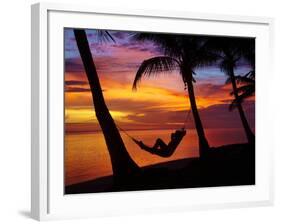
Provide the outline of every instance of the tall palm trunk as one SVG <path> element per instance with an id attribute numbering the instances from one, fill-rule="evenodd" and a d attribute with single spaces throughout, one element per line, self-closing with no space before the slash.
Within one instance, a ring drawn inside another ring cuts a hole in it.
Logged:
<path id="1" fill-rule="evenodd" d="M 205 134 L 204 130 L 200 117 L 197 107 L 192 80 L 192 75 L 189 76 L 184 76 L 187 77 L 191 77 L 186 80 L 186 81 L 189 97 L 191 107 L 195 124 L 196 129 L 199 141 L 199 155 L 200 157 L 204 157 L 208 151 L 209 147 L 210 148 L 207 140 Z"/>
<path id="2" fill-rule="evenodd" d="M 111 160 L 113 173 L 115 180 L 120 181 L 125 180 L 127 175 L 135 173 L 139 168 L 131 158 L 128 153 L 118 130 L 110 113 L 105 103 L 99 79 L 89 46 L 85 30 L 77 29 L 74 30 L 75 37 L 80 54 L 84 67 L 89 83 L 92 95 L 93 102 L 96 115 L 98 121 L 102 130 L 104 136 Z"/>
<path id="3" fill-rule="evenodd" d="M 248 143 L 253 144 L 255 141 L 255 137 L 252 131 L 251 130 L 247 120 L 243 109 L 241 104 L 238 99 L 239 95 L 238 94 L 237 88 L 236 81 L 234 73 L 234 69 L 232 68 L 229 73 L 232 85 L 233 91 L 234 96 L 237 102 L 236 106 L 237 106 L 242 123 L 245 133 L 247 137 Z"/>

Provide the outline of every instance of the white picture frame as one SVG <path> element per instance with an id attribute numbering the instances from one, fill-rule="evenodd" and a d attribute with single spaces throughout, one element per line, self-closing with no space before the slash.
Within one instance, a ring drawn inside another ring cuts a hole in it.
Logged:
<path id="1" fill-rule="evenodd" d="M 31 153 L 32 157 L 31 181 L 31 213 L 33 218 L 39 220 L 107 216 L 115 215 L 175 211 L 185 211 L 189 209 L 201 209 L 269 205 L 273 204 L 273 146 L 270 140 L 270 135 L 267 131 L 271 122 L 270 109 L 266 106 L 268 102 L 266 94 L 262 94 L 261 88 L 270 90 L 270 80 L 258 74 L 271 71 L 272 66 L 273 32 L 273 19 L 269 18 L 208 14 L 184 12 L 153 11 L 116 9 L 99 9 L 93 6 L 65 5 L 61 4 L 39 3 L 32 6 L 32 143 Z M 63 195 L 63 134 L 62 130 L 63 106 L 63 27 L 95 28 L 128 30 L 161 31 L 218 35 L 245 36 L 256 37 L 258 41 L 256 47 L 257 76 L 256 103 L 256 185 L 250 186 L 222 187 L 151 191 L 107 193 L 75 195 Z M 176 24 L 189 25 L 189 29 L 182 29 Z"/>

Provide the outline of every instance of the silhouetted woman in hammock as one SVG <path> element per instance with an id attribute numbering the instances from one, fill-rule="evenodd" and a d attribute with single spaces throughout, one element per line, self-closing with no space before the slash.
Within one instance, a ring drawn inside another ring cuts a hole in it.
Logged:
<path id="1" fill-rule="evenodd" d="M 141 141 L 134 140 L 140 147 L 142 149 L 153 154 L 155 154 L 162 157 L 169 157 L 173 154 L 177 147 L 180 143 L 182 139 L 185 135 L 186 134 L 186 130 L 182 128 L 183 129 L 177 130 L 171 134 L 171 140 L 167 145 L 162 139 L 158 138 L 156 141 L 153 147 L 150 147 L 146 145 Z"/>

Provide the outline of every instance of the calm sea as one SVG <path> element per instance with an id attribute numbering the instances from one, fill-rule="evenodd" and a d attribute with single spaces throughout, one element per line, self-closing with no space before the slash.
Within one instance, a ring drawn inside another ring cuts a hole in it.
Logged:
<path id="1" fill-rule="evenodd" d="M 65 135 L 65 184 L 67 185 L 81 182 L 112 174 L 110 159 L 107 150 L 103 136 L 101 132 L 94 133 L 85 133 L 69 134 Z M 170 161 L 185 158 L 194 157 L 198 157 L 198 142 L 196 132 L 195 130 L 188 130 L 186 135 L 174 154 L 169 158 L 163 158 L 153 155 L 141 150 L 131 139 L 124 134 L 121 135 L 130 155 L 133 159 L 140 167 L 161 162 Z M 206 129 L 206 135 L 211 146 L 218 146 L 226 144 L 241 143 L 246 142 L 246 138 L 244 136 L 243 130 L 239 129 Z M 170 138 L 170 134 L 175 130 L 147 130 L 143 131 L 128 131 L 129 134 L 141 140 L 148 145 L 153 145 L 156 139 L 159 137 L 168 142 Z"/>

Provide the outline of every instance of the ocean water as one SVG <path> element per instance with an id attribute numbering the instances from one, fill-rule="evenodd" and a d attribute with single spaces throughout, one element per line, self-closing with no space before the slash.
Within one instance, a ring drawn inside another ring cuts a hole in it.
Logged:
<path id="1" fill-rule="evenodd" d="M 94 133 L 69 133 L 65 135 L 65 184 L 68 185 L 89 180 L 112 174 L 110 159 L 102 132 L 96 132 Z M 185 158 L 198 157 L 198 138 L 195 130 L 187 130 L 187 133 L 173 155 L 168 158 L 162 158 L 144 151 L 139 148 L 128 136 L 121 132 L 122 138 L 131 157 L 140 167 L 153 164 Z M 247 142 L 242 129 L 207 129 L 205 130 L 210 146 L 218 146 L 228 144 L 240 143 Z M 129 134 L 142 141 L 146 144 L 152 146 L 157 138 L 161 138 L 168 143 L 170 138 L 170 134 L 175 130 L 143 130 L 139 131 L 128 131 Z"/>

